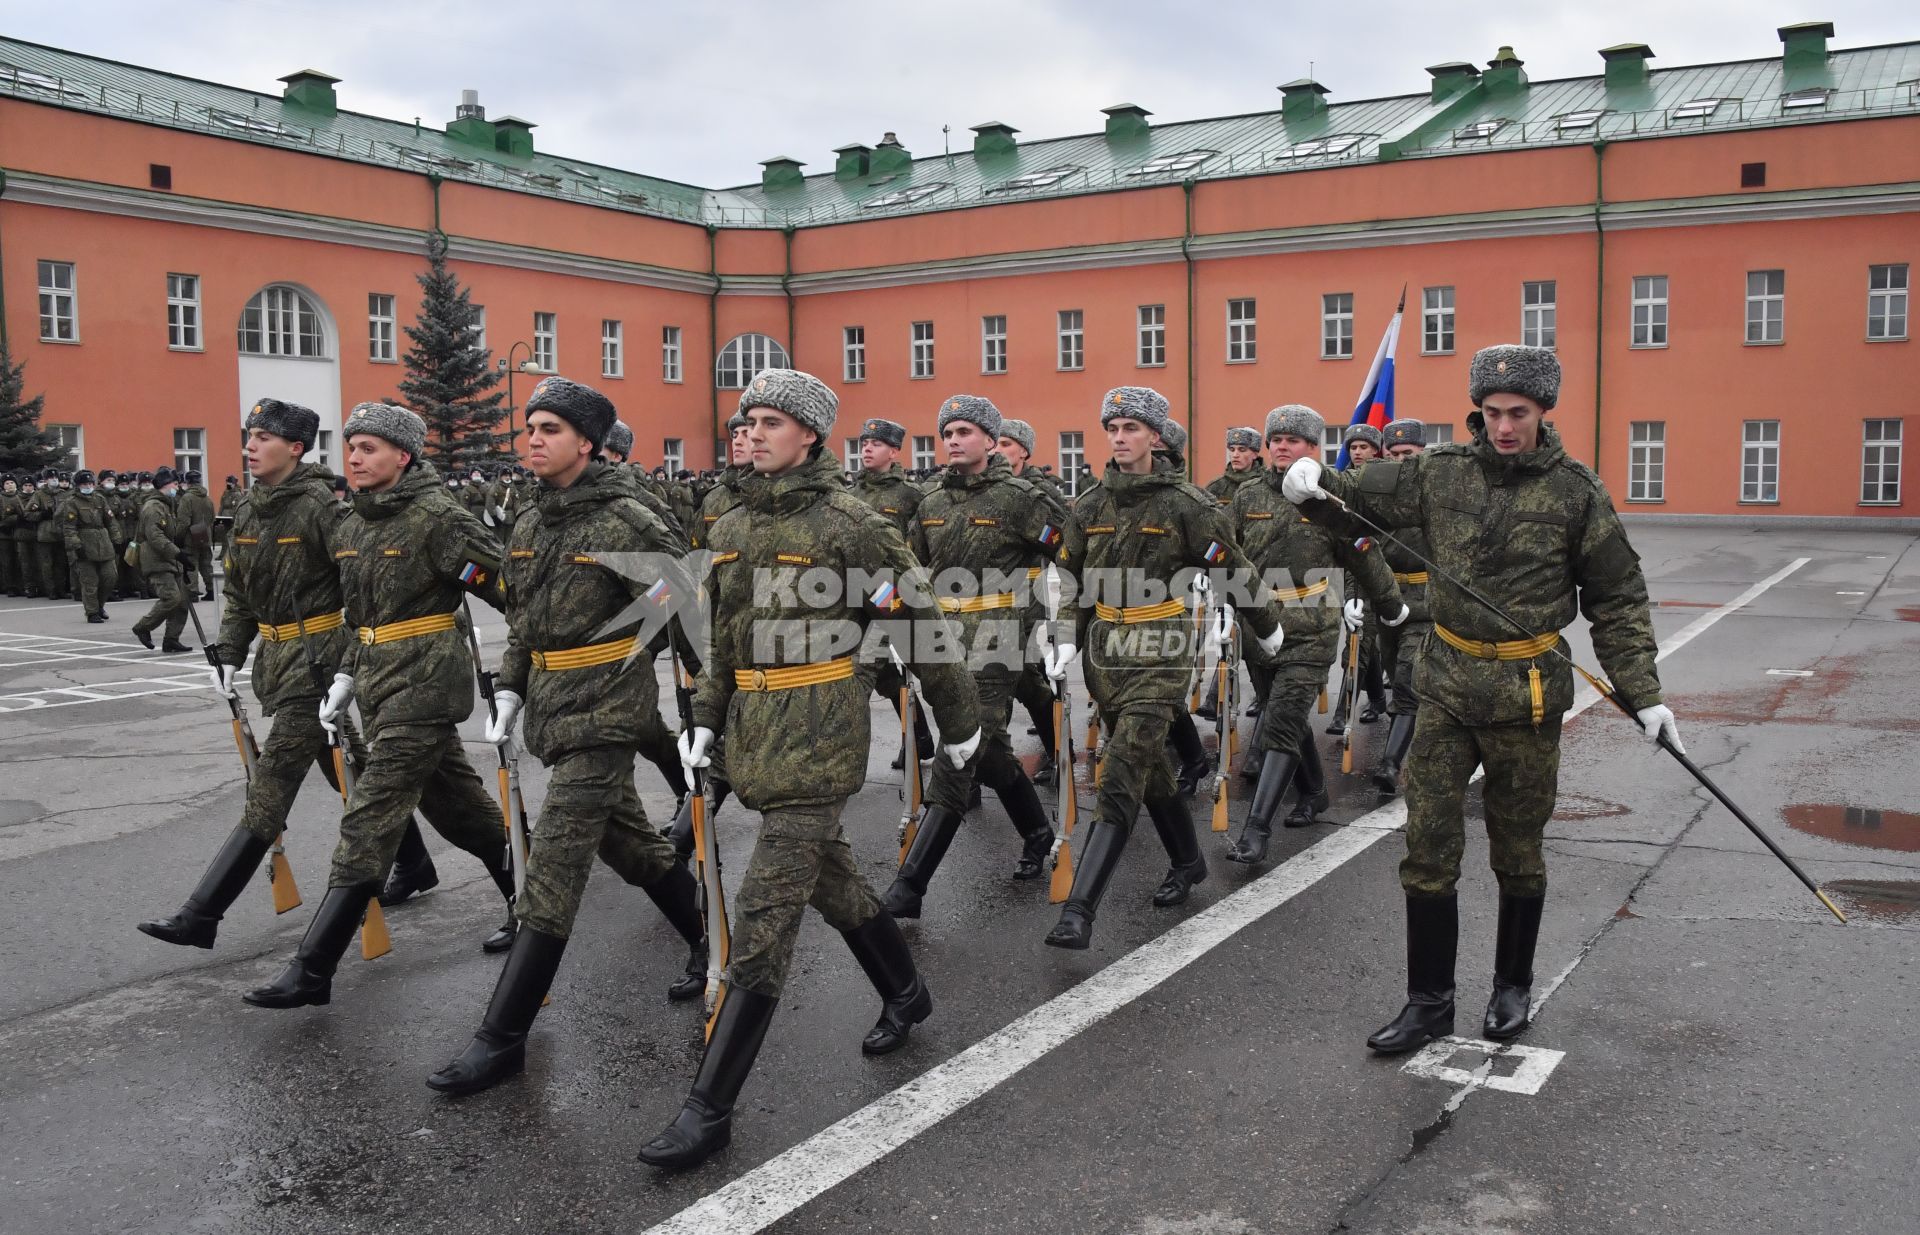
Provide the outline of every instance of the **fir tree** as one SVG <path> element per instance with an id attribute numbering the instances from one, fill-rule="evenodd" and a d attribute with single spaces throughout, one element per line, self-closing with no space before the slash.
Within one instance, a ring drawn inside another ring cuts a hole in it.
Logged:
<path id="1" fill-rule="evenodd" d="M 410 341 L 400 391 L 406 405 L 421 415 L 429 427 L 425 455 L 444 472 L 502 460 L 511 448 L 507 435 L 497 431 L 506 413 L 489 349 L 473 346 L 478 314 L 466 290 L 445 264 L 445 236 L 436 232 L 429 241 L 430 270 L 416 278 L 424 292 L 417 323 L 404 328 Z"/>
<path id="2" fill-rule="evenodd" d="M 0 341 L 0 472 L 36 471 L 62 463 L 67 456 L 57 436 L 39 427 L 44 401 L 43 394 L 24 399 L 24 362 L 15 364 L 5 343 Z"/>

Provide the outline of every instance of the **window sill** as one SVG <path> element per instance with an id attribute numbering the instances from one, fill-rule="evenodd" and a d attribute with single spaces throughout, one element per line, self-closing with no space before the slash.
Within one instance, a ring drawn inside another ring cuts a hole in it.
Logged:
<path id="1" fill-rule="evenodd" d="M 1455 349 L 1433 350 L 1427 350 L 1423 349 L 1419 354 L 1422 356 L 1439 357 L 1451 356 L 1457 354 Z"/>
<path id="2" fill-rule="evenodd" d="M 187 354 L 204 354 L 206 348 L 197 346 L 193 347 L 169 345 L 167 350 L 171 352 Z"/>
<path id="3" fill-rule="evenodd" d="M 1085 371 L 1085 365 L 1077 366 L 1056 366 L 1056 372 L 1065 373 L 1076 373 Z"/>
<path id="4" fill-rule="evenodd" d="M 661 379 L 663 384 L 679 385 L 684 384 L 684 379 L 678 378 L 663 378 Z"/>
<path id="5" fill-rule="evenodd" d="M 1240 359 L 1229 358 L 1224 362 L 1229 365 L 1251 365 L 1257 363 L 1257 357 L 1249 357 Z"/>
<path id="6" fill-rule="evenodd" d="M 1330 355 L 1322 354 L 1319 359 L 1325 361 L 1352 361 L 1353 355 Z"/>
<path id="7" fill-rule="evenodd" d="M 843 384 L 865 384 L 866 378 L 860 378 L 842 377 Z M 679 384 L 678 380 L 666 379 L 672 384 Z"/>
<path id="8" fill-rule="evenodd" d="M 1903 500 L 1894 500 L 1892 501 L 1864 501 L 1857 503 L 1858 507 L 1866 509 L 1880 509 L 1899 508 L 1905 504 Z"/>
<path id="9" fill-rule="evenodd" d="M 1784 346 L 1784 340 L 1759 341 L 1748 340 L 1743 343 L 1744 347 L 1762 348 L 1763 347 L 1779 347 Z"/>
<path id="10" fill-rule="evenodd" d="M 1775 506 L 1780 505 L 1779 498 L 1762 500 L 1760 499 L 1740 499 L 1737 505 L 1748 506 Z"/>
<path id="11" fill-rule="evenodd" d="M 1910 336 L 1903 335 L 1901 336 L 1885 336 L 1877 338 L 1869 336 L 1864 340 L 1869 344 L 1887 343 L 1904 343 L 1910 341 Z"/>
<path id="12" fill-rule="evenodd" d="M 1167 363 L 1163 361 L 1155 363 L 1136 363 L 1136 369 L 1166 369 Z"/>
<path id="13" fill-rule="evenodd" d="M 66 346 L 78 346 L 81 341 L 79 338 L 65 339 L 50 338 L 42 335 L 39 340 L 42 343 Z"/>
<path id="14" fill-rule="evenodd" d="M 1653 344 L 1630 344 L 1629 350 L 1647 351 L 1662 350 L 1668 350 L 1670 345 L 1665 343 Z"/>
<path id="15" fill-rule="evenodd" d="M 333 358 L 325 356 L 295 356 L 275 354 L 260 352 L 249 352 L 243 351 L 238 354 L 244 358 L 305 363 L 326 364 L 333 363 Z"/>
<path id="16" fill-rule="evenodd" d="M 1629 504 L 1638 505 L 1656 505 L 1665 504 L 1665 498 L 1635 498 L 1629 497 L 1627 500 Z"/>
<path id="17" fill-rule="evenodd" d="M 981 376 L 1006 376 L 1008 371 L 1004 369 L 998 370 L 983 369 L 980 373 Z"/>

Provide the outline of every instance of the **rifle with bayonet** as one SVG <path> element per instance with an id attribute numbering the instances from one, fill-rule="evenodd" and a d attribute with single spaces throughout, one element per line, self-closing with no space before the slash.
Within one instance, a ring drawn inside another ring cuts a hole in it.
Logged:
<path id="1" fill-rule="evenodd" d="M 903 864 L 917 834 L 924 793 L 920 763 L 918 755 L 915 722 L 920 706 L 914 679 L 895 649 L 889 644 L 888 651 L 901 678 L 898 706 L 901 720 L 902 746 L 902 783 L 899 791 L 903 809 L 898 832 L 900 843 L 899 860 Z"/>
<path id="2" fill-rule="evenodd" d="M 1053 818 L 1054 836 L 1049 858 L 1052 869 L 1049 892 L 1050 903 L 1064 903 L 1070 895 L 1074 879 L 1071 840 L 1077 821 L 1077 789 L 1074 778 L 1073 733 L 1070 690 L 1065 679 L 1047 676 L 1053 693 L 1052 713 L 1055 759 Z M 1060 623 L 1057 614 L 1049 605 L 1049 634 L 1055 648 L 1059 647 Z"/>
<path id="3" fill-rule="evenodd" d="M 693 834 L 695 865 L 707 944 L 707 967 L 704 1000 L 708 1015 L 704 1033 L 710 1038 L 717 1015 L 725 996 L 731 941 L 717 838 L 707 812 L 705 768 L 685 766 L 689 784 L 688 807 Z M 692 679 L 682 666 L 678 645 L 669 639 L 676 703 L 684 733 L 693 733 Z M 909 761 L 914 762 L 915 750 L 907 750 Z"/>
<path id="4" fill-rule="evenodd" d="M 1358 699 L 1360 691 L 1360 648 L 1361 630 L 1355 629 L 1348 632 L 1348 650 L 1346 684 L 1349 688 L 1346 704 L 1346 723 L 1342 737 L 1343 750 L 1342 759 L 1342 770 L 1346 775 L 1352 772 L 1352 744 L 1353 734 L 1358 725 Z"/>
<path id="5" fill-rule="evenodd" d="M 520 784 L 517 751 L 510 734 L 496 749 L 499 763 L 497 777 L 505 837 L 513 880 L 515 908 L 520 896 L 524 893 L 528 844 L 527 816 Z M 468 602 L 462 597 L 462 609 L 468 628 L 468 641 L 479 690 L 486 703 L 490 719 L 497 719 L 496 686 L 498 675 L 484 668 L 476 630 Z"/>
<path id="6" fill-rule="evenodd" d="M 357 777 L 348 748 L 339 731 L 339 721 L 344 721 L 344 715 L 333 723 L 321 722 L 327 735 L 335 781 L 343 802 L 343 808 L 350 808 Z M 391 940 L 378 897 L 369 900 L 360 932 L 363 959 L 372 960 L 391 952 Z M 296 616 L 296 625 L 311 677 L 324 698 L 331 688 L 332 680 L 313 649 L 304 618 Z"/>
<path id="7" fill-rule="evenodd" d="M 1216 611 L 1216 635 L 1219 645 L 1216 698 L 1217 765 L 1211 831 L 1221 833 L 1228 832 L 1228 784 L 1231 765 L 1237 743 L 1237 670 L 1233 643 L 1236 636 L 1232 606 L 1223 603 Z"/>

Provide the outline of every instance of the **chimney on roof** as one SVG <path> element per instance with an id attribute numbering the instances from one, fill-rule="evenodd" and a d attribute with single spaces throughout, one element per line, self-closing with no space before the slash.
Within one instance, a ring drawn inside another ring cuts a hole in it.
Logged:
<path id="1" fill-rule="evenodd" d="M 530 158 L 535 152 L 531 131 L 536 125 L 532 122 L 509 115 L 504 115 L 494 120 L 496 150 L 511 155 Z"/>
<path id="2" fill-rule="evenodd" d="M 774 192 L 796 189 L 804 184 L 804 176 L 801 169 L 804 165 L 800 161 L 787 156 L 778 156 L 762 161 L 763 173 L 761 182 L 763 191 Z"/>
<path id="3" fill-rule="evenodd" d="M 279 78 L 284 84 L 283 101 L 318 115 L 331 117 L 337 113 L 337 102 L 334 86 L 340 79 L 316 70 L 306 69 Z"/>
<path id="4" fill-rule="evenodd" d="M 1518 58 L 1511 46 L 1502 46 L 1488 63 L 1488 68 L 1482 79 L 1489 93 L 1496 96 L 1517 93 L 1525 89 L 1528 81 L 1523 68 L 1524 62 Z"/>
<path id="5" fill-rule="evenodd" d="M 1283 94 L 1283 119 L 1289 123 L 1316 118 L 1325 114 L 1327 107 L 1324 96 L 1328 93 L 1328 88 L 1314 80 L 1304 78 L 1283 84 L 1279 88 Z"/>
<path id="6" fill-rule="evenodd" d="M 446 133 L 448 137 L 466 144 L 489 150 L 497 149 L 497 138 L 495 126 L 487 121 L 476 90 L 468 89 L 462 91 L 461 102 L 457 107 L 455 120 L 447 126 Z"/>
<path id="7" fill-rule="evenodd" d="M 871 171 L 877 175 L 892 175 L 907 171 L 912 165 L 912 155 L 900 142 L 895 133 L 890 131 L 885 133 L 871 156 Z"/>
<path id="8" fill-rule="evenodd" d="M 1000 122 L 989 122 L 971 127 L 975 135 L 973 151 L 977 159 L 1009 156 L 1015 153 L 1017 146 L 1015 136 L 1019 130 Z"/>
<path id="9" fill-rule="evenodd" d="M 1474 86 L 1479 81 L 1479 70 L 1472 64 L 1465 62 L 1446 62 L 1428 67 L 1426 71 L 1432 76 L 1431 101 L 1436 104 L 1444 103 Z"/>
<path id="10" fill-rule="evenodd" d="M 1655 55 L 1648 45 L 1641 43 L 1624 43 L 1599 50 L 1605 65 L 1605 86 L 1610 89 L 1640 86 L 1647 81 L 1649 74 L 1648 61 Z"/>
<path id="11" fill-rule="evenodd" d="M 1147 117 L 1153 114 L 1146 109 L 1132 103 L 1121 103 L 1102 109 L 1107 118 L 1105 126 L 1105 136 L 1111 142 L 1142 140 L 1150 133 Z"/>
<path id="12" fill-rule="evenodd" d="M 1777 33 L 1783 44 L 1783 69 L 1788 76 L 1822 74 L 1826 66 L 1828 49 L 1827 40 L 1835 36 L 1835 28 L 1832 22 L 1807 22 L 1778 28 Z"/>
<path id="13" fill-rule="evenodd" d="M 873 148 L 861 143 L 854 143 L 835 149 L 836 159 L 834 175 L 836 180 L 844 181 L 864 178 L 869 172 Z"/>

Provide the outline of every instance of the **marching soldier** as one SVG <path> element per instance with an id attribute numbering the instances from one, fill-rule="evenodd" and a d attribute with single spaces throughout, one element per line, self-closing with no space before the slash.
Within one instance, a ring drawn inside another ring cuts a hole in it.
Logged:
<path id="1" fill-rule="evenodd" d="M 178 502 L 179 517 L 186 527 L 186 543 L 197 582 L 189 578 L 187 590 L 192 596 L 197 586 L 202 592 L 200 599 L 210 601 L 215 599 L 213 573 L 213 546 L 216 511 L 210 496 L 201 481 L 201 473 L 191 469 L 185 475 Z"/>
<path id="2" fill-rule="evenodd" d="M 853 493 L 886 518 L 910 543 L 917 510 L 926 495 L 908 479 L 897 459 L 907 434 L 904 425 L 877 417 L 864 422 L 859 440 L 861 466 L 850 486 Z M 889 659 L 869 668 L 874 676 L 874 689 L 898 711 L 905 679 Z M 914 713 L 916 756 L 923 761 L 932 757 L 934 744 L 923 713 Z M 891 764 L 896 769 L 904 768 L 904 748 Z"/>
<path id="3" fill-rule="evenodd" d="M 723 515 L 741 503 L 741 483 L 756 473 L 750 458 L 751 446 L 748 433 L 748 421 L 744 412 L 737 412 L 726 422 L 729 439 L 727 463 L 703 498 L 699 514 L 687 529 L 692 547 L 703 548 L 712 529 Z"/>
<path id="4" fill-rule="evenodd" d="M 71 574 L 89 623 L 105 623 L 108 619 L 103 606 L 114 593 L 119 567 L 113 556 L 113 540 L 120 533 L 107 497 L 97 492 L 96 477 L 90 470 L 83 469 L 75 474 L 75 490 L 62 500 L 57 515 L 71 567 Z"/>
<path id="5" fill-rule="evenodd" d="M 1177 759 L 1176 782 L 1181 796 L 1192 797 L 1196 795 L 1199 782 L 1205 777 L 1210 767 L 1198 729 L 1191 714 L 1183 709 L 1169 725 L 1169 744 Z M 1188 440 L 1186 430 L 1177 420 L 1170 418 L 1161 435 L 1163 446 L 1154 450 L 1156 464 L 1161 460 L 1182 476 L 1189 475 L 1184 453 Z M 1194 672 L 1201 670 L 1202 639 L 1196 637 L 1193 643 Z"/>
<path id="6" fill-rule="evenodd" d="M 357 629 L 316 712 L 322 729 L 339 725 L 356 695 L 367 727 L 367 757 L 342 820 L 327 891 L 293 960 L 275 980 L 242 996 L 257 1007 L 287 1008 L 330 1002 L 332 974 L 394 859 L 413 812 L 420 807 L 441 835 L 479 859 L 510 904 L 513 887 L 496 806 L 464 754 L 456 727 L 474 708 L 474 682 L 460 597 L 468 592 L 497 607 L 503 604 L 498 546 L 422 459 L 427 427 L 417 415 L 396 405 L 358 404 L 343 428 L 347 463 L 356 491 L 352 510 L 333 531 L 332 542 L 346 624 Z"/>
<path id="7" fill-rule="evenodd" d="M 690 946 L 684 973 L 668 989 L 670 1000 L 696 999 L 704 990 L 707 950 L 695 881 L 666 839 L 650 825 L 633 783 L 634 752 L 647 738 L 664 734 L 651 658 L 645 655 L 633 602 L 643 602 L 664 621 L 669 610 L 653 600 L 656 583 L 671 590 L 685 586 L 658 575 L 638 580 L 601 563 L 603 554 L 651 554 L 677 560 L 685 551 L 684 540 L 636 499 L 631 470 L 601 458 L 601 444 L 615 424 L 615 408 L 601 393 L 563 378 L 545 377 L 525 403 L 528 461 L 541 486 L 536 505 L 516 527 L 509 551 L 507 590 L 508 637 L 486 737 L 497 744 L 509 740 L 524 705 L 526 748 L 552 770 L 516 911 L 520 927 L 478 1033 L 463 1053 L 428 1079 L 428 1086 L 451 1095 L 478 1092 L 522 1070 L 526 1037 L 567 945 L 596 854 L 628 883 L 642 889 Z"/>
<path id="8" fill-rule="evenodd" d="M 763 814 L 761 830 L 737 898 L 730 978 L 693 1088 L 677 1118 L 640 1150 L 640 1159 L 663 1169 L 691 1166 L 730 1142 L 732 1110 L 781 995 L 802 913 L 809 902 L 838 930 L 884 1001 L 881 1016 L 861 1045 L 867 1055 L 896 1051 L 933 1005 L 900 929 L 864 881 L 839 823 L 846 800 L 863 785 L 869 745 L 867 691 L 841 647 L 856 646 L 871 618 L 891 614 L 921 632 L 945 628 L 926 575 L 887 519 L 846 491 L 836 456 L 826 449 L 838 402 L 826 385 L 810 374 L 775 368 L 756 375 L 739 402 L 748 418 L 754 481 L 741 487 L 745 513 L 731 512 L 712 527 L 715 640 L 693 707 L 694 727 L 680 739 L 687 764 L 702 767 L 718 732 L 727 730 L 731 784 L 743 803 Z M 979 708 L 972 680 L 955 659 L 918 667 L 943 735 L 968 735 L 941 752 L 952 766 L 963 766 L 980 745 Z M 797 568 L 831 572 L 844 582 L 878 576 L 885 581 L 872 593 L 850 586 L 838 605 L 808 607 L 789 590 L 755 586 L 775 572 Z"/>
<path id="9" fill-rule="evenodd" d="M 1003 417 L 997 443 L 998 452 L 1007 459 L 1012 476 L 1029 482 L 1046 501 L 1055 527 L 1064 528 L 1069 517 L 1069 502 L 1055 478 L 1030 463 L 1036 441 L 1033 427 L 1024 420 Z M 1056 774 L 1056 751 L 1051 719 L 1053 694 L 1039 663 L 1024 664 L 1014 688 L 1014 699 L 1020 703 L 1042 745 L 1042 758 L 1032 778 L 1034 784 L 1053 784 Z M 1029 622 L 1037 622 L 1045 617 L 1045 599 L 1040 581 L 1042 572 L 1036 568 L 1029 573 L 1033 584 L 1029 610 Z"/>
<path id="10" fill-rule="evenodd" d="M 1359 637 L 1359 677 L 1368 701 L 1358 718 L 1360 724 L 1373 724 L 1388 711 L 1384 694 L 1386 683 L 1378 650 L 1378 626 L 1376 615 L 1355 596 L 1359 590 L 1350 576 L 1344 592 L 1348 597 L 1344 613 L 1347 630 Z M 1342 436 L 1352 469 L 1357 473 L 1370 462 L 1382 457 L 1383 445 L 1381 432 L 1369 424 L 1351 424 Z M 1332 736 L 1344 736 L 1350 719 L 1350 706 L 1354 697 L 1347 658 L 1343 655 L 1338 658 L 1341 669 L 1333 716 L 1325 731 Z"/>
<path id="11" fill-rule="evenodd" d="M 1224 508 L 1175 468 L 1169 458 L 1155 459 L 1170 423 L 1166 398 L 1147 387 L 1119 387 L 1103 397 L 1100 416 L 1112 454 L 1101 485 L 1078 500 L 1059 559 L 1064 570 L 1081 581 L 1075 640 L 1048 649 L 1047 672 L 1058 681 L 1081 646 L 1089 647 L 1085 670 L 1088 689 L 1109 732 L 1094 821 L 1077 856 L 1072 892 L 1046 944 L 1075 950 L 1089 948 L 1094 916 L 1143 802 L 1173 864 L 1153 898 L 1158 907 L 1182 903 L 1207 874 L 1188 806 L 1179 794 L 1167 748 L 1170 724 L 1185 711 L 1192 664 L 1193 623 L 1177 577 L 1186 570 L 1251 572 L 1250 564 L 1233 539 Z M 1253 630 L 1264 655 L 1277 655 L 1284 636 L 1272 601 L 1263 597 L 1239 614 Z"/>
<path id="12" fill-rule="evenodd" d="M 1380 653 L 1385 670 L 1390 676 L 1390 727 L 1380 757 L 1371 776 L 1376 789 L 1387 796 L 1398 793 L 1401 769 L 1411 745 L 1418 708 L 1418 696 L 1414 686 L 1415 666 L 1432 626 L 1427 598 L 1429 575 L 1424 559 L 1432 558 L 1423 527 L 1409 527 L 1395 532 L 1396 541 L 1380 546 L 1412 616 L 1403 624 L 1380 629 Z M 1407 417 L 1389 422 L 1382 434 L 1387 457 L 1401 461 L 1424 451 L 1424 423 Z"/>
<path id="13" fill-rule="evenodd" d="M 1399 1015 L 1368 1040 L 1382 1054 L 1407 1051 L 1453 1031 L 1458 877 L 1464 840 L 1463 796 L 1476 765 L 1487 770 L 1483 791 L 1492 865 L 1500 886 L 1494 989 L 1481 1032 L 1496 1042 L 1516 1037 L 1529 1023 L 1533 959 L 1546 884 L 1541 838 L 1556 801 L 1561 719 L 1573 696 L 1570 662 L 1555 653 L 1562 629 L 1583 611 L 1591 622 L 1592 644 L 1618 696 L 1631 702 L 1648 737 L 1679 744 L 1677 723 L 1661 698 L 1646 588 L 1639 562 L 1599 476 L 1566 454 L 1554 429 L 1542 421 L 1557 401 L 1561 366 L 1551 349 L 1500 344 L 1477 352 L 1469 369 L 1471 443 L 1440 446 L 1403 460 L 1371 464 L 1363 476 L 1330 474 L 1311 458 L 1289 468 L 1283 491 L 1315 520 L 1338 517 L 1321 499 L 1330 494 L 1382 528 L 1422 528 L 1440 571 L 1428 586 L 1433 629 L 1414 674 L 1421 705 L 1408 764 L 1406 856 L 1399 868 L 1407 906 L 1408 1002 Z M 1448 579 L 1464 580 L 1527 627 L 1518 631 Z"/>
<path id="14" fill-rule="evenodd" d="M 1228 430 L 1226 438 L 1227 467 L 1224 473 L 1206 485 L 1206 490 L 1224 505 L 1231 505 L 1235 494 L 1247 483 L 1259 479 L 1264 470 L 1264 464 L 1261 454 L 1261 433 L 1253 427 L 1236 427 Z"/>
<path id="15" fill-rule="evenodd" d="M 172 469 L 164 466 L 153 472 L 153 489 L 143 494 L 135 537 L 139 567 L 156 602 L 131 630 L 140 644 L 152 650 L 151 630 L 164 626 L 164 637 L 160 650 L 167 653 L 184 653 L 192 650 L 179 640 L 194 596 L 188 589 L 185 529 L 176 511 L 178 480 Z"/>

